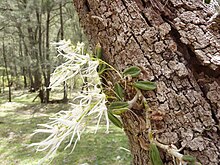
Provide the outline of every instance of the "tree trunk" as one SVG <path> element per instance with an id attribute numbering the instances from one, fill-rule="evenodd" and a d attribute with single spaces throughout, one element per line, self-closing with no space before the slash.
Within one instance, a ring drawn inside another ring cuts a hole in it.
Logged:
<path id="1" fill-rule="evenodd" d="M 2 81 L 2 93 L 6 92 L 5 91 L 5 70 L 3 70 Z"/>
<path id="2" fill-rule="evenodd" d="M 59 9 L 60 19 L 60 37 L 62 41 L 64 38 L 64 29 L 63 24 L 64 26 L 63 19 L 63 11 L 62 7 L 63 9 L 62 0 L 59 5 Z"/>
<path id="3" fill-rule="evenodd" d="M 22 71 L 24 83 L 24 89 L 28 88 L 27 87 L 27 80 L 26 73 L 27 75 L 25 67 L 22 67 Z"/>
<path id="4" fill-rule="evenodd" d="M 24 63 L 22 65 L 21 71 L 22 70 L 23 79 L 24 83 L 24 88 L 27 88 L 27 82 L 26 71 L 26 67 Z M 19 55 L 23 62 L 24 57 L 23 53 L 22 40 L 21 34 L 19 34 Z"/>
<path id="5" fill-rule="evenodd" d="M 208 22 L 210 14 L 201 0 L 186 1 L 172 0 L 159 0 L 155 1 L 151 0 L 118 0 L 114 1 L 104 0 L 99 2 L 96 0 L 73 0 L 78 11 L 81 23 L 93 46 L 98 43 L 102 43 L 105 60 L 116 68 L 121 71 L 128 66 L 137 65 L 144 69 L 147 79 L 153 81 L 157 82 L 157 91 L 145 93 L 150 106 L 153 111 L 164 114 L 163 119 L 158 121 L 151 118 L 157 138 L 160 142 L 168 145 L 172 144 L 179 148 L 184 147 L 181 153 L 195 156 L 203 165 L 218 165 L 220 158 L 220 70 L 219 62 L 220 42 L 219 30 L 216 34 L 208 27 Z M 147 130 L 145 129 L 145 112 L 132 110 L 139 118 L 134 117 L 133 113 L 128 111 L 122 117 L 125 131 L 129 139 L 131 147 L 131 152 L 133 156 L 133 164 L 140 165 L 145 165 L 149 163 L 147 143 L 148 144 Z M 163 152 L 162 157 L 164 164 L 173 164 L 171 157 Z M 218 31 L 220 26 L 216 26 Z"/>
<path id="6" fill-rule="evenodd" d="M 3 43 L 2 47 L 3 53 L 2 51 L 5 66 L 6 77 L 7 79 L 9 91 L 8 92 L 8 101 L 11 102 L 12 101 L 11 98 L 11 89 L 12 83 L 9 77 L 8 66 L 6 55 L 5 46 L 4 40 L 3 38 Z"/>
<path id="7" fill-rule="evenodd" d="M 29 82 L 30 86 L 29 84 L 30 88 L 30 91 L 34 91 L 34 82 L 30 66 L 31 64 L 31 59 L 28 47 L 25 40 L 25 37 L 20 26 L 18 25 L 17 24 L 17 28 L 19 32 L 19 36 L 21 39 L 23 43 L 24 47 L 24 53 L 23 60 L 25 63 L 25 69 L 23 70 L 27 71 L 24 73 L 28 74 L 29 79 L 30 83 Z M 27 62 L 27 67 L 26 65 Z M 25 56 L 26 54 L 26 58 Z"/>
<path id="8" fill-rule="evenodd" d="M 62 0 L 59 5 L 59 10 L 60 14 L 59 12 L 60 16 L 60 39 L 63 40 L 64 38 L 64 28 L 63 24 L 64 26 L 63 19 L 63 8 L 62 10 L 63 7 Z M 68 100 L 67 89 L 67 85 L 66 81 L 64 81 L 63 86 L 63 102 L 67 102 Z"/>
<path id="9" fill-rule="evenodd" d="M 38 8 L 36 9 L 36 13 L 38 28 L 38 55 L 37 57 L 38 61 L 38 65 L 40 78 L 41 84 L 40 84 L 41 86 L 40 87 L 42 88 L 42 75 L 46 74 L 45 73 L 45 58 L 43 57 L 42 46 L 42 11 L 40 10 L 43 10 Z M 40 91 L 42 90 L 41 88 Z"/>
<path id="10" fill-rule="evenodd" d="M 46 43 L 45 41 L 46 47 L 46 78 L 45 82 L 46 90 L 46 101 L 44 102 L 48 103 L 49 101 L 50 89 L 48 88 L 50 84 L 50 76 L 51 72 L 50 69 L 51 71 L 50 60 L 50 54 L 49 47 L 50 49 L 49 45 L 50 46 L 49 36 L 50 32 L 49 34 L 50 26 L 50 9 L 47 9 L 46 27 Z"/>
<path id="11" fill-rule="evenodd" d="M 34 91 L 36 91 L 40 89 L 41 85 L 41 73 L 40 60 L 37 49 L 36 48 L 36 37 L 35 37 L 33 28 L 29 25 L 27 29 L 28 33 L 29 45 L 32 49 L 30 51 L 30 56 L 32 59 L 36 59 L 36 64 L 30 68 L 32 71 L 34 79 L 32 88 L 33 88 Z M 29 17 L 27 17 L 27 20 L 30 25 L 31 21 Z"/>
<path id="12" fill-rule="evenodd" d="M 29 65 L 27 69 L 29 79 L 30 83 L 29 81 L 30 86 L 29 84 L 30 88 L 29 91 L 31 92 L 35 92 L 34 83 L 33 75 L 32 74 L 31 68 Z"/>

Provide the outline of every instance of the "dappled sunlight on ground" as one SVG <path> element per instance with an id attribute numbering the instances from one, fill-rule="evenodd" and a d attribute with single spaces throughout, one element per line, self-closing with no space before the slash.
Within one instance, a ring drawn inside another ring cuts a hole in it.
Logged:
<path id="1" fill-rule="evenodd" d="M 21 103 L 13 102 L 7 102 L 0 105 L 0 110 L 3 111 L 10 111 L 20 107 L 25 107 L 26 105 Z"/>
<path id="2" fill-rule="evenodd" d="M 28 145 L 34 142 L 38 142 L 46 138 L 49 135 L 43 134 L 32 135 L 34 130 L 37 128 L 37 124 L 43 124 L 47 122 L 50 116 L 61 110 L 68 110 L 71 106 L 67 104 L 41 104 L 37 101 L 33 102 L 32 101 L 36 94 L 22 93 L 25 95 L 21 95 L 22 92 L 17 92 L 15 97 L 13 95 L 13 102 L 8 102 L 4 99 L 8 97 L 0 97 L 0 155 L 1 165 L 36 165 L 39 160 L 45 156 L 46 152 L 40 152 L 36 153 L 34 148 L 27 148 Z M 92 124 L 85 132 L 73 153 L 71 155 L 72 146 L 63 151 L 68 142 L 66 139 L 59 149 L 54 159 L 51 164 L 56 165 L 110 165 L 126 165 L 130 164 L 131 157 L 126 137 L 123 131 L 120 129 L 111 125 L 108 134 L 106 132 L 106 126 L 100 125 L 99 129 L 95 135 L 96 126 L 94 122 L 94 127 Z M 102 124 L 105 124 L 104 120 Z"/>

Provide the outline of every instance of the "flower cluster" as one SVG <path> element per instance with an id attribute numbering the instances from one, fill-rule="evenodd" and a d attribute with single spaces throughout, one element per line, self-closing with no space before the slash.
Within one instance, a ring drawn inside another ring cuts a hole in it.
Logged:
<path id="1" fill-rule="evenodd" d="M 101 82 L 99 76 L 97 72 L 97 68 L 99 64 L 98 60 L 94 59 L 88 54 L 83 54 L 83 44 L 78 44 L 76 47 L 72 45 L 70 41 L 60 41 L 57 45 L 57 50 L 61 56 L 62 56 L 67 60 L 63 64 L 56 68 L 53 74 L 52 73 L 50 88 L 55 88 L 60 85 L 65 81 L 67 81 L 77 76 L 81 78 L 86 89 L 77 93 L 75 98 L 70 102 L 71 106 L 70 110 L 63 110 L 54 115 L 47 124 L 39 124 L 39 126 L 43 128 L 35 130 L 34 134 L 39 133 L 48 133 L 49 135 L 46 139 L 38 143 L 33 143 L 29 146 L 37 146 L 37 151 L 43 151 L 48 150 L 47 155 L 38 163 L 40 164 L 44 161 L 48 159 L 53 157 L 61 143 L 69 137 L 69 142 L 65 149 L 69 147 L 73 144 L 73 150 L 80 139 L 80 136 L 89 125 L 96 123 L 96 130 L 97 132 L 102 116 L 105 115 L 107 131 L 108 133 L 109 123 L 106 104 L 106 97 L 101 88 Z"/>

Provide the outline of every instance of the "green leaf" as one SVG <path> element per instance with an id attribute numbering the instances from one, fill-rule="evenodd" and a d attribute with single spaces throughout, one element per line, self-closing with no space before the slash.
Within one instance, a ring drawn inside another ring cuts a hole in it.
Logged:
<path id="1" fill-rule="evenodd" d="M 101 43 L 98 43 L 95 48 L 95 56 L 99 59 L 101 59 L 103 54 L 103 50 L 100 44 Z"/>
<path id="2" fill-rule="evenodd" d="M 125 112 L 129 109 L 128 106 L 129 108 L 129 104 L 126 102 L 113 102 L 109 105 L 109 109 L 113 114 L 118 115 L 119 115 Z"/>
<path id="3" fill-rule="evenodd" d="M 124 70 L 123 75 L 126 76 L 130 75 L 132 77 L 136 77 L 140 74 L 141 70 L 139 67 L 135 66 L 132 66 Z"/>
<path id="4" fill-rule="evenodd" d="M 106 69 L 106 65 L 104 64 L 99 64 L 98 69 L 98 74 L 101 75 Z"/>
<path id="5" fill-rule="evenodd" d="M 135 85 L 133 86 L 139 89 L 146 90 L 152 90 L 156 89 L 156 84 L 154 82 L 146 81 L 138 81 L 136 82 L 132 85 Z"/>
<path id="6" fill-rule="evenodd" d="M 196 158 L 190 155 L 183 155 L 182 158 L 182 160 L 187 162 L 194 163 L 196 162 Z"/>
<path id="7" fill-rule="evenodd" d="M 114 109 L 111 110 L 112 113 L 116 115 L 120 115 L 128 110 L 127 106 L 126 108 Z"/>
<path id="8" fill-rule="evenodd" d="M 124 127 L 123 126 L 120 120 L 110 112 L 108 110 L 108 117 L 111 122 L 116 126 L 120 128 Z"/>
<path id="9" fill-rule="evenodd" d="M 124 100 L 124 91 L 120 84 L 118 83 L 116 83 L 114 87 L 114 90 L 116 94 L 116 97 L 120 100 Z"/>
<path id="10" fill-rule="evenodd" d="M 207 4 L 210 4 L 211 0 L 205 0 L 203 1 Z"/>
<path id="11" fill-rule="evenodd" d="M 128 109 L 129 104 L 126 102 L 116 101 L 118 102 L 112 102 L 109 106 L 110 111 L 111 110 L 114 109 L 118 109 L 127 107 Z"/>
<path id="12" fill-rule="evenodd" d="M 155 143 L 150 143 L 149 150 L 149 154 L 152 165 L 163 165 L 163 163 L 160 157 L 160 154 L 158 149 Z"/>

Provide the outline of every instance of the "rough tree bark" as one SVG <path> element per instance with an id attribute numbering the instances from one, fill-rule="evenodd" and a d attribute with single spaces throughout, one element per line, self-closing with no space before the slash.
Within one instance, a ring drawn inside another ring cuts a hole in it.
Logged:
<path id="1" fill-rule="evenodd" d="M 183 147 L 182 153 L 195 156 L 204 165 L 218 165 L 220 161 L 220 78 L 220 65 L 218 60 L 220 55 L 220 41 L 219 26 L 213 30 L 212 26 L 207 23 L 210 18 L 211 14 L 201 0 L 138 0 L 74 0 L 75 6 L 79 14 L 80 22 L 83 27 L 93 46 L 99 43 L 101 43 L 105 53 L 104 57 L 106 61 L 121 71 L 128 66 L 135 65 L 141 66 L 145 71 L 148 80 L 157 81 L 157 91 L 146 93 L 151 108 L 161 114 L 165 114 L 162 121 L 155 121 L 152 119 L 159 141 L 166 144 L 173 144 L 179 148 Z M 149 163 L 147 143 L 147 130 L 145 130 L 145 119 L 144 112 L 140 113 L 132 110 L 138 115 L 139 119 L 135 118 L 132 113 L 126 112 L 122 117 L 125 131 L 129 139 L 133 158 L 133 164 L 141 165 L 145 165 Z M 164 164 L 173 164 L 172 159 L 170 156 L 161 151 Z"/>

